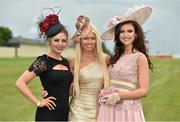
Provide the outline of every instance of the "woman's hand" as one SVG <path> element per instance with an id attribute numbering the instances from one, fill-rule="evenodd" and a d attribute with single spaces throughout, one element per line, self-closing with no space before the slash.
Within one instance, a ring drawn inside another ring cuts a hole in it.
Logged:
<path id="1" fill-rule="evenodd" d="M 106 104 L 111 105 L 115 105 L 119 100 L 120 102 L 120 97 L 118 93 L 113 93 L 109 95 L 106 101 Z"/>
<path id="2" fill-rule="evenodd" d="M 52 97 L 48 97 L 40 101 L 40 103 L 38 107 L 45 107 L 45 106 L 50 110 L 54 110 L 56 106 L 56 105 L 53 100 L 56 100 L 56 98 L 51 96 Z"/>
<path id="3" fill-rule="evenodd" d="M 44 89 L 42 89 L 41 91 L 41 95 L 44 99 L 48 94 L 48 92 Z"/>

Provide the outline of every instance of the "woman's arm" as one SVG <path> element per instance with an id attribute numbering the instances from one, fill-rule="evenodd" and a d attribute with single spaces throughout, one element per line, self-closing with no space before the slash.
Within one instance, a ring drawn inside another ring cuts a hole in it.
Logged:
<path id="1" fill-rule="evenodd" d="M 74 72 L 75 58 L 71 58 L 67 61 L 69 62 L 70 69 L 72 73 Z M 73 96 L 73 84 L 72 82 L 70 88 L 69 92 L 69 96 Z"/>
<path id="2" fill-rule="evenodd" d="M 75 59 L 76 58 L 71 58 L 68 60 L 71 72 L 74 72 Z"/>
<path id="3" fill-rule="evenodd" d="M 39 106 L 37 107 L 42 107 L 47 106 L 50 110 L 54 109 L 55 103 L 50 99 L 54 99 L 55 101 L 55 98 L 53 97 L 49 97 L 40 101 L 34 96 L 32 92 L 27 85 L 28 83 L 32 81 L 32 79 L 37 75 L 33 72 L 29 72 L 28 70 L 26 71 L 20 76 L 16 82 L 16 84 L 15 85 L 18 90 L 31 102 L 35 105 Z"/>

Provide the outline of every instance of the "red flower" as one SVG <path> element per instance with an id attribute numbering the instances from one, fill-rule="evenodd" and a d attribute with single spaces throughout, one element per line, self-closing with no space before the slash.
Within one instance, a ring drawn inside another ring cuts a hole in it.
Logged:
<path id="1" fill-rule="evenodd" d="M 51 28 L 51 26 L 56 24 L 59 23 L 59 20 L 57 15 L 55 14 L 51 14 L 47 16 L 46 16 L 45 20 L 39 23 L 39 28 L 41 32 L 40 36 L 43 34 L 47 35 L 45 34 L 47 34 L 47 30 L 48 30 L 50 26 Z"/>
<path id="2" fill-rule="evenodd" d="M 42 32 L 46 32 L 48 29 L 49 28 L 49 24 L 45 21 L 43 23 L 42 21 L 39 25 L 40 31 Z"/>
<path id="3" fill-rule="evenodd" d="M 45 22 L 49 23 L 49 25 L 53 25 L 58 23 L 59 21 L 58 16 L 55 14 L 51 14 L 47 16 L 46 15 Z"/>

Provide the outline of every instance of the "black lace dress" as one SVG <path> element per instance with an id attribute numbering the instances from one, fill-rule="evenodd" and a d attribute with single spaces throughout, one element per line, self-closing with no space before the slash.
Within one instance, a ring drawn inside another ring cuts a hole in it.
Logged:
<path id="1" fill-rule="evenodd" d="M 70 73 L 69 65 L 67 59 L 66 59 L 62 57 L 62 60 L 57 60 L 51 57 L 49 57 L 45 54 L 43 55 L 38 57 L 36 61 L 35 60 L 31 66 L 30 66 L 28 70 L 31 72 L 32 71 L 40 78 L 42 86 L 47 90 L 48 94 L 48 96 L 46 97 L 52 96 L 56 98 L 58 100 L 54 100 L 54 101 L 56 105 L 55 110 L 50 110 L 46 107 L 38 107 L 36 111 L 36 115 L 35 120 L 38 121 L 66 121 L 68 120 L 69 102 L 69 91 L 70 85 L 73 79 L 73 76 L 71 72 Z M 60 64 L 65 66 L 69 69 L 67 70 L 56 70 L 52 68 L 57 65 Z"/>

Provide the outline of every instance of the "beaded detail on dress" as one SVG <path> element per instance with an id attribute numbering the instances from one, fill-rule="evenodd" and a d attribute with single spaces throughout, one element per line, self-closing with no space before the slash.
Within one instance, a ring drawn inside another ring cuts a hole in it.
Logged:
<path id="1" fill-rule="evenodd" d="M 121 80 L 129 82 L 136 84 L 138 84 L 137 69 L 137 60 L 139 56 L 140 55 L 143 53 L 137 52 L 135 53 L 129 54 L 121 56 L 120 58 L 113 66 L 109 66 L 108 70 L 109 70 L 110 79 L 113 80 Z"/>

